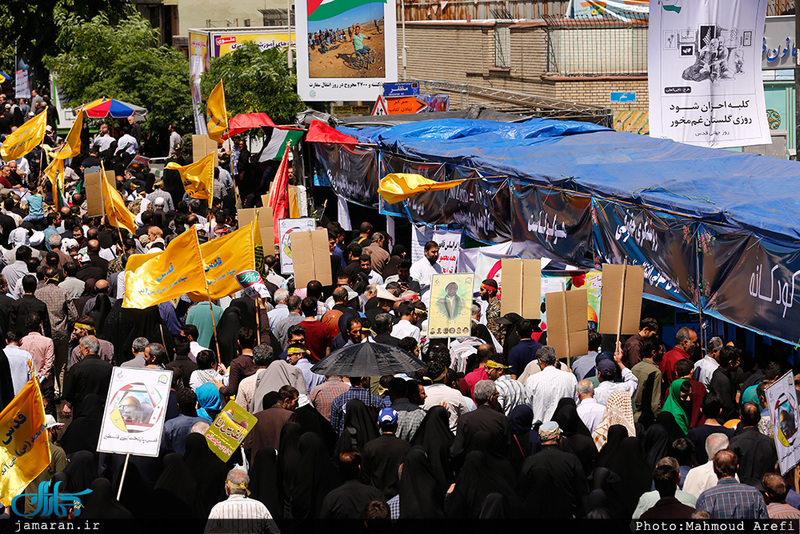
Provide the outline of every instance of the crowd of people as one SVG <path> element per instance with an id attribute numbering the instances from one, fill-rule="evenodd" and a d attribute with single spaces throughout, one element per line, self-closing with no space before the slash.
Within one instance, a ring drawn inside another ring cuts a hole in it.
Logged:
<path id="1" fill-rule="evenodd" d="M 422 257 L 413 263 L 404 245 L 389 246 L 390 238 L 366 220 L 350 235 L 336 221 L 327 223 L 333 284 L 312 281 L 299 288 L 274 255 L 266 255 L 263 278 L 271 296 L 259 302 L 237 293 L 216 301 L 192 303 L 186 296 L 145 309 L 123 308 L 125 264 L 132 255 L 162 249 L 196 223 L 210 240 L 237 228 L 232 160 L 227 160 L 217 174 L 212 208 L 156 181 L 134 176 L 127 168 L 117 184 L 137 218 L 135 236 L 87 215 L 84 195 L 74 191 L 67 206 L 50 211 L 34 176 L 20 176 L 21 184 L 0 190 L 0 329 L 6 346 L 0 354 L 0 409 L 29 381 L 27 361 L 31 361 L 45 398 L 52 462 L 24 492 L 33 495 L 40 481 L 62 482 L 69 494 L 91 489 L 79 517 L 107 519 L 177 517 L 207 521 L 208 532 L 276 530 L 291 519 L 359 519 L 378 526 L 405 519 L 573 518 L 650 519 L 800 519 L 797 470 L 781 477 L 764 389 L 787 369 L 762 355 L 744 362 L 741 348 L 718 337 L 710 339 L 704 355 L 695 331 L 682 327 L 668 347 L 658 320 L 643 318 L 638 333 L 621 342 L 589 330 L 589 353 L 567 363 L 548 343 L 540 321 L 501 313 L 498 281 L 485 279 L 472 306 L 471 336 L 456 340 L 426 339 L 432 277 L 441 272 L 436 241 L 424 244 Z M 172 384 L 159 457 L 130 456 L 120 499 L 116 500 L 125 456 L 96 452 L 113 366 L 172 370 Z M 418 357 L 422 369 L 412 373 L 383 376 L 322 376 L 312 366 L 337 349 L 360 343 L 384 343 Z M 258 420 L 227 463 L 217 458 L 202 435 L 231 398 Z M 116 158 L 137 140 L 125 129 L 111 155 L 107 127 L 93 139 L 72 180 L 78 185 L 94 158 Z"/>

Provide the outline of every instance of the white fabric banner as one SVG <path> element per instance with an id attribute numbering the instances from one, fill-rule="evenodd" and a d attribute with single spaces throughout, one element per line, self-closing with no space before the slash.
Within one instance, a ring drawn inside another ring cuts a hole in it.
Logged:
<path id="1" fill-rule="evenodd" d="M 790 371 L 766 388 L 766 394 L 768 406 L 773 425 L 773 434 L 779 460 L 781 474 L 784 475 L 800 462 L 800 420 L 795 392 L 793 375 Z"/>
<path id="2" fill-rule="evenodd" d="M 159 453 L 166 413 L 173 371 L 153 369 L 141 369 L 114 367 L 106 401 L 97 451 L 104 452 L 156 457 Z"/>
<path id="3" fill-rule="evenodd" d="M 651 137 L 666 138 L 692 145 L 720 148 L 770 144 L 771 138 L 767 120 L 761 70 L 762 42 L 768 0 L 651 0 L 649 28 L 648 59 L 649 89 L 649 124 Z"/>
<path id="4" fill-rule="evenodd" d="M 207 128 L 206 121 L 202 106 L 201 78 L 204 71 L 204 56 L 191 55 L 190 60 L 190 82 L 195 130 L 195 135 L 207 135 Z"/>
<path id="5" fill-rule="evenodd" d="M 459 272 L 457 269 L 461 252 L 461 244 L 462 236 L 461 232 L 442 230 L 435 230 L 429 227 L 418 227 L 414 226 L 412 232 L 411 261 L 415 262 L 424 256 L 424 246 L 427 241 L 434 241 L 440 245 L 438 262 L 442 269 L 442 274 L 453 274 Z"/>

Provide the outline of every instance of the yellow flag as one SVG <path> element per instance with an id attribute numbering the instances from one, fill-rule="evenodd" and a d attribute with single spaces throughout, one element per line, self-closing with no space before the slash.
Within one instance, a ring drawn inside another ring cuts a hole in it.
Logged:
<path id="1" fill-rule="evenodd" d="M 77 156 L 81 153 L 81 133 L 83 125 L 84 115 L 82 109 L 80 109 L 66 139 L 65 144 L 54 156 L 57 159 L 65 159 Z"/>
<path id="2" fill-rule="evenodd" d="M 23 492 L 27 485 L 50 465 L 50 448 L 46 426 L 43 400 L 37 379 L 32 372 L 32 377 L 0 414 L 0 502 L 8 507 L 15 496 Z"/>
<path id="3" fill-rule="evenodd" d="M 388 174 L 379 182 L 378 192 L 388 203 L 393 204 L 409 198 L 418 194 L 429 191 L 445 190 L 457 186 L 466 180 L 456 180 L 444 182 L 437 182 L 416 174 Z"/>
<path id="4" fill-rule="evenodd" d="M 217 142 L 228 127 L 228 120 L 223 87 L 223 82 L 221 79 L 209 96 L 207 102 L 207 123 L 208 137 Z"/>
<path id="5" fill-rule="evenodd" d="M 108 223 L 119 228 L 124 228 L 135 235 L 136 229 L 135 217 L 127 208 L 121 196 L 117 190 L 109 184 L 105 176 L 105 171 L 101 164 L 102 172 L 101 181 L 103 189 L 103 195 L 104 211 Z"/>
<path id="6" fill-rule="evenodd" d="M 0 156 L 6 161 L 14 160 L 20 158 L 41 144 L 46 133 L 47 119 L 46 107 L 45 110 L 23 124 L 12 133 L 7 136 L 0 150 Z"/>
<path id="7" fill-rule="evenodd" d="M 166 168 L 177 170 L 181 176 L 181 180 L 185 190 L 190 197 L 198 199 L 213 199 L 214 187 L 214 151 L 198 161 L 189 165 L 181 166 L 174 162 L 167 163 Z"/>
<path id="8" fill-rule="evenodd" d="M 125 291 L 123 308 L 145 308 L 162 303 L 187 293 L 206 291 L 206 279 L 196 231 L 194 226 L 171 241 L 164 251 L 155 253 L 134 255 L 129 258 L 125 272 Z"/>
<path id="9" fill-rule="evenodd" d="M 53 159 L 44 172 L 46 177 L 49 178 L 52 185 L 53 202 L 58 208 L 61 204 L 61 193 L 64 189 L 64 178 L 65 166 L 64 159 Z"/>
<path id="10" fill-rule="evenodd" d="M 253 270 L 255 266 L 254 235 L 254 227 L 257 228 L 257 222 L 253 221 L 248 225 L 223 237 L 217 238 L 200 245 L 200 250 L 204 265 L 205 275 L 208 286 L 208 293 L 204 289 L 188 295 L 192 300 L 197 301 L 207 300 L 209 294 L 212 299 L 224 297 L 242 289 L 235 275 L 247 270 Z"/>

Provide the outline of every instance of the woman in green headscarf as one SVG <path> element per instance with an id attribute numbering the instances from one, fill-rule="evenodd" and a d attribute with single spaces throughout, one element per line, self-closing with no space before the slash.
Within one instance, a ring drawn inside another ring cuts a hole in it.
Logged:
<path id="1" fill-rule="evenodd" d="M 672 382 L 669 390 L 669 394 L 664 404 L 662 411 L 670 413 L 685 435 L 689 429 L 689 414 L 691 413 L 692 397 L 692 386 L 690 381 L 683 379 L 679 379 Z"/>

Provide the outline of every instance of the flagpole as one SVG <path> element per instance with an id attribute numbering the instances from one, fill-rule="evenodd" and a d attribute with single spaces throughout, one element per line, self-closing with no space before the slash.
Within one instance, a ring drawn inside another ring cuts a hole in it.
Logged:
<path id="1" fill-rule="evenodd" d="M 126 474 L 130 456 L 129 452 L 126 455 L 122 473 L 116 499 L 119 501 L 121 497 L 122 488 Z"/>

